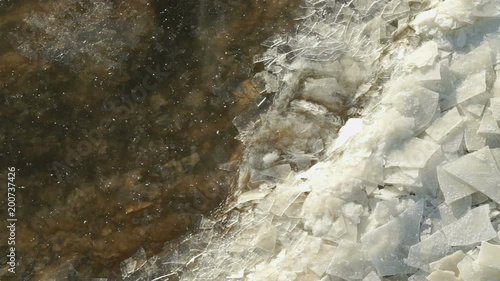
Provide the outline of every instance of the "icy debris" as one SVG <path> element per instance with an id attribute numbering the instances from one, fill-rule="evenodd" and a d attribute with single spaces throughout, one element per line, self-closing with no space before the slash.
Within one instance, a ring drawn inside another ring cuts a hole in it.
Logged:
<path id="1" fill-rule="evenodd" d="M 489 205 L 483 205 L 473 209 L 464 216 L 455 222 L 442 228 L 443 232 L 447 238 L 450 246 L 464 246 L 479 243 L 491 239 L 497 235 L 496 231 L 493 228 L 489 216 Z"/>
<path id="2" fill-rule="evenodd" d="M 488 243 L 483 241 L 481 245 L 481 247 L 478 258 L 478 263 L 483 266 L 486 266 L 494 268 L 500 270 L 500 245 L 496 245 Z"/>
<path id="3" fill-rule="evenodd" d="M 327 269 L 337 249 L 337 247 L 322 243 L 320 247 L 318 252 L 312 257 L 315 257 L 311 259 L 308 266 L 311 271 L 319 277 L 323 275 Z"/>
<path id="4" fill-rule="evenodd" d="M 390 222 L 380 227 L 365 234 L 361 239 L 362 244 L 367 253 L 380 276 L 386 276 L 390 275 L 411 273 L 417 271 L 403 262 L 408 255 L 410 247 L 419 242 L 420 224 L 423 212 L 424 202 L 419 201 L 405 211 L 399 216 Z"/>
<path id="5" fill-rule="evenodd" d="M 500 98 L 496 97 L 497 98 L 491 98 L 490 101 L 490 105 L 489 109 L 495 121 L 500 122 Z M 500 81 L 500 79 L 497 79 L 497 81 Z"/>

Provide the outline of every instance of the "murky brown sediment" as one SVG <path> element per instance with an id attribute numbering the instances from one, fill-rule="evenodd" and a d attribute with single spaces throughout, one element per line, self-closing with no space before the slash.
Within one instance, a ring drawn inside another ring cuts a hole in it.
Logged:
<path id="1" fill-rule="evenodd" d="M 165 242 L 179 237 L 194 227 L 201 214 L 209 214 L 225 199 L 232 174 L 218 169 L 218 165 L 238 158 L 239 144 L 234 139 L 236 132 L 231 120 L 243 111 L 255 106 L 258 95 L 249 79 L 254 70 L 251 58 L 264 50 L 259 44 L 272 34 L 289 29 L 293 26 L 293 15 L 300 1 L 292 0 L 272 1 L 151 1 L 61 0 L 45 2 L 31 1 L 5 1 L 0 9 L 0 95 L 2 100 L 0 112 L 1 167 L 16 166 L 18 185 L 24 184 L 25 189 L 17 193 L 17 248 L 18 264 L 16 277 L 9 276 L 4 266 L 0 268 L 1 280 L 46 280 L 50 277 L 66 278 L 70 271 L 78 277 L 104 277 L 119 278 L 119 262 L 143 247 L 149 256 L 160 251 Z M 6 245 L 1 242 L 0 252 L 7 253 Z M 6 233 L 1 232 L 0 241 L 6 241 Z M 5 255 L 1 254 L 0 263 L 5 265 Z"/>

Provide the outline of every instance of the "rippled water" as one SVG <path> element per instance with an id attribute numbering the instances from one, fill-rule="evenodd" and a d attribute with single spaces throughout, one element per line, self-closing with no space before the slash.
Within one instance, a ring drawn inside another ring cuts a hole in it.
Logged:
<path id="1" fill-rule="evenodd" d="M 227 197 L 234 172 L 219 169 L 220 164 L 238 160 L 239 146 L 232 120 L 241 113 L 256 107 L 258 94 L 250 78 L 259 68 L 252 64 L 252 57 L 264 51 L 260 43 L 272 34 L 292 28 L 294 12 L 300 1 L 293 0 L 271 1 L 222 0 L 218 1 L 160 1 L 56 0 L 46 2 L 32 0 L 28 1 L 4 1 L 0 6 L 0 104 L 2 181 L 7 177 L 7 167 L 17 167 L 16 183 L 26 188 L 17 190 L 16 229 L 17 271 L 14 277 L 6 271 L 7 233 L 0 233 L 1 280 L 44 280 L 49 277 L 66 278 L 69 271 L 75 278 L 92 277 L 117 277 L 120 262 L 143 247 L 150 256 L 161 250 L 165 242 L 175 239 L 195 227 L 202 215 L 210 215 Z M 1 220 L 5 222 L 6 192 L 2 192 Z"/>

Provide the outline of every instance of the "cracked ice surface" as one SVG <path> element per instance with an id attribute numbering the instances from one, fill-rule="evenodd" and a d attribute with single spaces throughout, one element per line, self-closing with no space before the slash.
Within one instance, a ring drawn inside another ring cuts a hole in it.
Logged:
<path id="1" fill-rule="evenodd" d="M 500 2 L 495 0 L 389 1 L 354 0 L 349 2 L 326 0 L 308 0 L 296 34 L 274 36 L 264 43 L 270 49 L 254 61 L 265 63 L 265 93 L 276 91 L 273 102 L 268 112 L 238 128 L 246 151 L 241 163 L 235 203 L 227 206 L 222 231 L 212 227 L 186 238 L 179 250 L 146 274 L 151 278 L 178 272 L 181 280 L 458 280 L 466 281 L 500 280 L 500 128 L 500 80 L 496 79 L 500 54 Z"/>

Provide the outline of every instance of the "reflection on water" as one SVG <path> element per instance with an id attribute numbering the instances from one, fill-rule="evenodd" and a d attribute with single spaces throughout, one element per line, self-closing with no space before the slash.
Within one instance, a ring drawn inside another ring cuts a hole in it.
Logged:
<path id="1" fill-rule="evenodd" d="M 175 239 L 194 227 L 201 214 L 209 214 L 225 199 L 232 174 L 218 169 L 218 165 L 238 158 L 238 144 L 234 139 L 236 132 L 231 120 L 241 112 L 255 106 L 258 95 L 249 78 L 255 71 L 251 62 L 253 56 L 262 52 L 260 43 L 272 34 L 292 27 L 293 12 L 300 1 L 293 0 L 267 1 L 259 0 L 179 1 L 165 0 L 149 1 L 71 0 L 31 1 L 4 1 L 0 8 L 0 93 L 2 102 L 0 112 L 1 167 L 16 166 L 18 183 L 27 187 L 18 194 L 17 250 L 19 263 L 15 280 L 42 280 L 49 277 L 66 278 L 69 270 L 80 277 L 113 277 L 118 275 L 119 262 L 143 247 L 149 256 L 161 250 L 165 241 Z M 2 280 L 10 279 L 5 267 L 1 267 L 0 274 Z M 2 242 L 0 252 L 6 253 L 7 249 Z M 0 239 L 6 241 L 6 233 L 1 232 Z M 1 255 L 0 262 L 5 265 L 5 255 Z M 6 205 L 2 194 L 2 207 Z"/>

